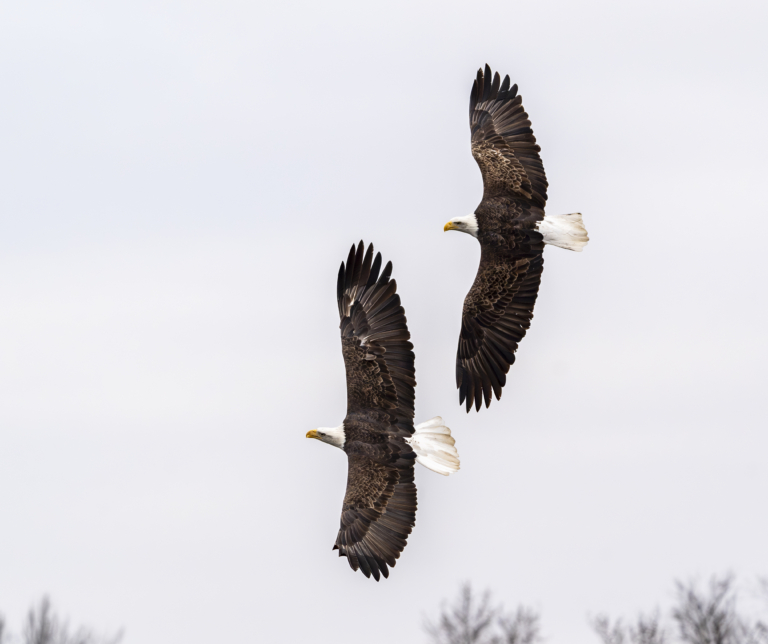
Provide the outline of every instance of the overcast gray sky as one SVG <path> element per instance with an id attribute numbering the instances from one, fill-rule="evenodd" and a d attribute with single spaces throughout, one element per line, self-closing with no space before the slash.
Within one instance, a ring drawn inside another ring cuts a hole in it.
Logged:
<path id="1" fill-rule="evenodd" d="M 766 4 L 762 2 L 281 2 L 132 0 L 107 3 L 71 0 L 64 2 L 5 2 L 0 5 L 0 171 L 4 179 L 0 200 L 0 609 L 16 625 L 29 604 L 47 591 L 63 613 L 108 632 L 125 626 L 127 644 L 287 641 L 359 643 L 422 642 L 421 622 L 467 578 L 510 606 L 525 601 L 543 612 L 544 633 L 552 643 L 595 643 L 585 616 L 601 611 L 627 616 L 670 600 L 673 579 L 733 570 L 745 577 L 768 573 L 766 382 L 768 171 Z M 416 350 L 418 421 L 441 413 L 457 439 L 463 470 L 448 480 L 418 467 L 419 509 L 415 530 L 390 579 L 376 585 L 332 553 L 346 477 L 344 454 L 303 437 L 309 428 L 340 424 L 346 403 L 335 294 L 336 273 L 351 244 L 363 238 L 392 261 Z M 481 198 L 481 176 L 469 152 L 468 98 L 474 73 L 486 62 L 518 83 L 540 145 L 550 183 L 548 213 L 582 212 L 592 241 L 582 254 L 549 247 L 533 325 L 520 348 L 501 402 L 468 417 L 457 404 L 454 364 L 462 301 L 475 275 L 480 246 L 467 235 L 442 233 L 444 221 L 471 213 Z"/>

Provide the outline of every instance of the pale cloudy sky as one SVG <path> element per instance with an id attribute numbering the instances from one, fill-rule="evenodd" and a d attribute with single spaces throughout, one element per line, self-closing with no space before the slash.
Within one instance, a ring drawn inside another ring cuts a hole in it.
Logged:
<path id="1" fill-rule="evenodd" d="M 586 616 L 601 611 L 627 616 L 670 600 L 673 579 L 733 570 L 746 578 L 768 572 L 766 363 L 768 176 L 766 3 L 760 2 L 311 2 L 255 3 L 228 0 L 99 2 L 74 0 L 0 4 L 0 171 L 4 179 L 0 199 L 0 609 L 13 625 L 44 592 L 72 619 L 109 632 L 125 627 L 127 644 L 241 642 L 422 642 L 421 622 L 467 578 L 510 606 L 523 601 L 541 610 L 548 642 L 595 643 Z M 418 468 L 419 508 L 415 532 L 390 579 L 376 585 L 331 553 L 347 474 L 343 454 L 303 437 L 309 428 L 342 422 L 346 400 L 335 297 L 335 274 L 351 243 L 363 238 L 392 262 L 416 347 L 418 421 L 441 413 L 458 440 L 463 470 L 448 480 Z M 445 220 L 472 212 L 481 197 L 481 176 L 469 152 L 468 97 L 475 70 L 486 62 L 518 83 L 537 136 L 550 183 L 549 213 L 582 212 L 592 240 L 582 255 L 550 247 L 532 329 L 521 346 L 501 402 L 468 417 L 458 405 L 453 368 L 462 300 L 473 279 L 480 248 L 469 236 L 441 232 Z"/>

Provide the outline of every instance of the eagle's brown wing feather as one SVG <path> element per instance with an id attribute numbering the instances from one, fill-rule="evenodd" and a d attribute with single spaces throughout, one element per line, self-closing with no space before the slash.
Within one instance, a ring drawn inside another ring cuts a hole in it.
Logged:
<path id="1" fill-rule="evenodd" d="M 500 399 L 509 369 L 514 362 L 516 349 L 530 325 L 543 269 L 543 256 L 540 252 L 531 256 L 509 256 L 489 253 L 485 248 L 482 254 L 490 257 L 481 257 L 481 263 L 474 283 L 465 299 L 456 364 L 456 378 L 460 396 L 460 404 L 466 402 L 467 413 L 474 404 L 479 411 L 484 398 L 487 408 L 493 394 Z"/>
<path id="2" fill-rule="evenodd" d="M 490 67 L 486 64 L 485 73 L 479 69 L 470 98 L 470 120 L 472 153 L 481 169 L 484 186 L 483 200 L 503 196 L 524 200 L 543 208 L 546 202 L 548 184 L 539 153 L 540 149 L 533 133 L 528 115 L 522 105 L 522 99 L 517 93 L 517 85 L 510 86 L 509 75 L 501 84 L 498 72 L 492 79 Z"/>

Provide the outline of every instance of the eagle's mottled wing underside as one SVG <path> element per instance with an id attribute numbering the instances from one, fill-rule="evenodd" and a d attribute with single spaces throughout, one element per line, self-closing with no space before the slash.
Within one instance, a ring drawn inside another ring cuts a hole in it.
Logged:
<path id="1" fill-rule="evenodd" d="M 484 199 L 502 195 L 529 200 L 543 208 L 546 202 L 548 185 L 542 162 L 539 155 L 540 149 L 531 128 L 531 123 L 522 105 L 522 99 L 517 93 L 517 84 L 511 87 L 508 75 L 501 84 L 498 72 L 491 81 L 491 70 L 486 64 L 485 75 L 480 69 L 474 83 L 470 99 L 470 118 L 472 153 L 481 169 L 484 186 Z"/>
<path id="2" fill-rule="evenodd" d="M 492 395 L 500 399 L 509 369 L 515 360 L 515 350 L 530 326 L 543 268 L 543 255 L 539 254 L 529 258 L 482 263 L 475 281 L 465 300 L 456 364 L 456 377 L 461 403 L 466 403 L 466 410 L 470 412 L 473 403 L 478 411 L 483 401 L 489 407 Z"/>

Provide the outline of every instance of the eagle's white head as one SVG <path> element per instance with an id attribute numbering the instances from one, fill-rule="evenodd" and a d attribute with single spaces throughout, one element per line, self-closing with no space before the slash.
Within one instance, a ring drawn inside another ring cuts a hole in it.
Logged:
<path id="1" fill-rule="evenodd" d="M 344 425 L 342 423 L 339 427 L 331 428 L 327 428 L 323 427 L 310 430 L 306 435 L 307 438 L 313 438 L 337 447 L 339 448 L 343 448 L 345 441 Z"/>
<path id="2" fill-rule="evenodd" d="M 477 238 L 477 234 L 479 229 L 478 222 L 475 214 L 471 214 L 465 217 L 460 217 L 454 218 L 447 222 L 444 227 L 444 231 L 455 230 L 469 234 Z"/>

